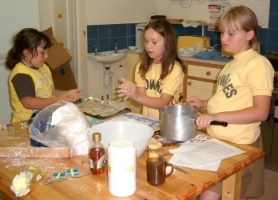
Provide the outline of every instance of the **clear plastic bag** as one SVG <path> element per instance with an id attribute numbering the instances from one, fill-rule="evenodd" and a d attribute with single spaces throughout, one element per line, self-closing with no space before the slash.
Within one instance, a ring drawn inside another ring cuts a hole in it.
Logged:
<path id="1" fill-rule="evenodd" d="M 79 109 L 75 104 L 61 100 L 43 109 L 35 115 L 29 127 L 29 132 L 30 138 L 48 147 L 58 148 L 62 148 L 64 147 L 69 148 L 73 148 L 75 155 L 83 155 L 88 153 L 89 145 L 90 143 L 87 136 L 87 131 L 92 125 L 85 115 Z"/>

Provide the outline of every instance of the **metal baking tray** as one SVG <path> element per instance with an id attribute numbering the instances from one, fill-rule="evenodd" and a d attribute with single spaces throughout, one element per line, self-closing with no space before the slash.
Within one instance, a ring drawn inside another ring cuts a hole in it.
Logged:
<path id="1" fill-rule="evenodd" d="M 123 102 L 116 100 L 101 100 L 94 97 L 88 97 L 81 102 L 77 104 L 76 104 L 81 111 L 86 114 L 97 118 L 103 118 L 107 117 L 112 116 L 125 109 L 126 109 L 127 105 L 125 102 Z"/>

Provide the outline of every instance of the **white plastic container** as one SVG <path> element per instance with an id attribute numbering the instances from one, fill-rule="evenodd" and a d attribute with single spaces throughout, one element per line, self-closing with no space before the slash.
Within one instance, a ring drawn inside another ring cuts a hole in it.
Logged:
<path id="1" fill-rule="evenodd" d="M 109 191 L 113 196 L 120 197 L 126 197 L 131 195 L 135 193 L 136 189 L 136 149 L 132 141 L 124 140 L 117 140 L 111 142 L 108 148 L 108 187 Z"/>

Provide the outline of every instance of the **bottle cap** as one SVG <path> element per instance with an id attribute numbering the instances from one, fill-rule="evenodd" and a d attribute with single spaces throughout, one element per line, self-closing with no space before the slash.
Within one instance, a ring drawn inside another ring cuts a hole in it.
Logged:
<path id="1" fill-rule="evenodd" d="M 157 142 L 151 142 L 148 144 L 148 148 L 151 149 L 159 149 L 160 148 L 160 144 Z"/>
<path id="2" fill-rule="evenodd" d="M 101 134 L 98 132 L 94 133 L 93 133 L 92 137 L 93 141 L 95 141 L 99 142 L 101 139 Z"/>

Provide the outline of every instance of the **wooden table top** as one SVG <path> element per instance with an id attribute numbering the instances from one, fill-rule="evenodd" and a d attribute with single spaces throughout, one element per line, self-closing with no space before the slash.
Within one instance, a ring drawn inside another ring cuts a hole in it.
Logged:
<path id="1" fill-rule="evenodd" d="M 43 182 L 51 178 L 54 172 L 64 172 L 69 168 L 78 168 L 81 173 L 90 172 L 88 156 L 76 156 L 72 158 L 24 158 L 20 157 L 8 158 L 0 158 L 0 191 L 4 192 L 10 199 L 45 199 L 47 196 L 47 199 L 94 199 L 98 200 L 109 199 L 120 199 L 111 195 L 108 189 L 107 172 L 100 175 L 90 175 L 74 179 L 67 180 L 46 185 L 42 185 Z M 137 182 L 136 180 L 137 188 L 134 195 L 121 199 L 144 200 L 150 200 L 157 199 L 161 200 L 168 199 L 174 200 L 179 199 L 191 199 L 218 183 L 226 179 L 232 175 L 238 172 L 258 159 L 264 156 L 263 150 L 246 145 L 232 145 L 245 151 L 246 153 L 223 160 L 217 172 L 213 172 L 182 167 L 188 174 L 183 173 L 177 170 L 174 174 L 167 178 L 164 184 L 160 186 L 153 186 L 148 183 L 146 177 L 146 161 L 148 154 L 146 150 L 137 160 Z M 10 186 L 15 175 L 27 169 L 30 165 L 34 165 L 41 170 L 42 179 L 36 183 L 28 194 L 20 198 L 16 198 L 14 193 L 10 190 Z M 15 131 L 19 137 L 28 137 L 27 129 L 20 129 L 20 125 L 15 124 Z M 161 147 L 161 153 L 166 153 L 170 149 L 178 148 L 178 146 Z M 171 157 L 167 156 L 166 159 Z"/>

